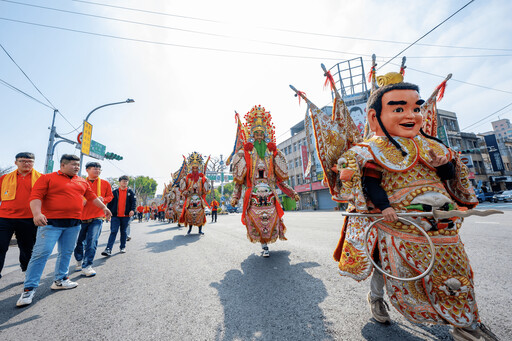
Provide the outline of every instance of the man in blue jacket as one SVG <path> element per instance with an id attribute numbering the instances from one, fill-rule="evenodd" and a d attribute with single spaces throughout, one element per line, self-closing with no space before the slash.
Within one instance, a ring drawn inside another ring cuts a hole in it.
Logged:
<path id="1" fill-rule="evenodd" d="M 119 230 L 120 228 L 120 253 L 126 253 L 127 230 L 130 220 L 130 219 L 134 214 L 136 206 L 136 200 L 135 193 L 130 189 L 128 187 L 129 178 L 125 174 L 119 178 L 119 188 L 113 191 L 113 195 L 114 197 L 112 201 L 108 203 L 108 207 L 112 213 L 111 224 L 111 231 L 106 248 L 102 253 L 103 256 L 110 256 Z"/>

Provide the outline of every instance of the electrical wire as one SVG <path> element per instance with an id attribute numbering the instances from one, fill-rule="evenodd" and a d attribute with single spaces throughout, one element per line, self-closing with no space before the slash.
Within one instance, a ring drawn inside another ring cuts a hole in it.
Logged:
<path id="1" fill-rule="evenodd" d="M 66 31 L 110 38 L 127 41 L 132 41 L 167 46 L 179 47 L 200 50 L 245 54 L 250 55 L 257 55 L 279 57 L 306 59 L 327 60 L 340 60 L 340 57 L 336 58 L 332 58 L 308 56 L 304 56 L 281 54 L 259 52 L 255 52 L 229 49 L 213 48 L 189 45 L 176 44 L 140 39 L 130 38 L 111 35 L 91 32 L 67 28 L 24 21 L 1 17 L 0 20 L 8 21 L 49 28 Z"/>
<path id="2" fill-rule="evenodd" d="M 35 84 L 25 72 L 8 52 L 2 44 L 0 42 L 0 46 L 2 49 L 11 60 L 18 68 L 29 81 L 33 86 L 46 100 L 51 106 L 51 107 L 38 100 L 19 89 L 8 83 L 2 80 L 2 83 L 13 90 L 17 91 L 47 107 L 51 108 L 51 109 L 56 111 L 67 123 L 71 125 L 71 127 L 75 128 L 74 131 L 78 131 L 77 130 L 74 126 L 53 104 L 39 89 Z"/>
<path id="3" fill-rule="evenodd" d="M 463 130 L 465 130 L 483 121 L 492 116 L 497 114 L 501 111 L 505 109 L 510 106 L 512 106 L 512 102 L 508 104 L 500 109 L 496 111 L 491 114 L 488 115 L 474 123 L 462 129 Z"/>
<path id="4" fill-rule="evenodd" d="M 512 94 L 512 91 L 510 91 L 499 89 L 477 84 L 464 81 L 453 78 L 451 78 L 450 81 L 458 82 L 459 83 L 473 86 L 489 90 L 510 94 Z M 447 75 L 440 75 L 425 71 L 424 71 L 407 66 L 407 70 L 410 70 L 429 75 L 437 77 L 444 79 Z M 396 65 L 394 66 L 400 67 L 400 64 L 393 63 L 389 63 L 392 65 Z"/>
<path id="5" fill-rule="evenodd" d="M 54 108 L 39 100 L 30 95 L 23 91 L 19 89 L 5 81 L 1 79 L 0 78 L 0 83 L 11 89 L 20 93 L 37 102 L 46 107 L 50 109 L 55 110 Z"/>
<path id="6" fill-rule="evenodd" d="M 454 16 L 466 7 L 471 4 L 475 0 L 471 0 L 465 5 L 461 8 L 451 15 L 446 19 L 437 25 L 418 39 L 402 50 L 389 60 L 376 70 L 382 69 L 381 68 L 383 67 L 414 45 L 419 41 L 428 35 L 443 24 Z"/>
<path id="7" fill-rule="evenodd" d="M 297 30 L 283 29 L 271 27 L 254 26 L 263 29 L 283 32 L 326 37 L 354 40 L 359 40 L 378 42 L 398 44 L 410 44 L 410 42 L 406 42 L 387 40 L 374 39 L 361 37 L 355 37 L 329 34 L 314 32 L 309 32 Z M 137 12 L 154 14 L 163 16 L 178 17 L 193 20 L 209 22 L 221 24 L 231 24 L 226 22 L 215 20 L 173 14 L 146 10 L 134 8 L 99 3 L 90 1 L 78 0 L 71 0 L 76 2 L 120 9 Z M 416 43 L 416 45 L 424 46 L 445 48 L 462 49 L 505 51 L 512 51 L 512 49 L 495 48 L 473 47 L 462 46 L 442 45 L 420 43 Z M 3 1 L 13 2 L 6 0 L 0 0 Z"/>
<path id="8" fill-rule="evenodd" d="M 29 81 L 34 87 L 46 100 L 52 107 L 53 110 L 57 110 L 53 104 L 51 102 L 39 89 L 30 78 L 18 64 L 8 52 L 0 42 L 0 46 L 6 54 L 11 60 L 18 68 Z"/>
<path id="9" fill-rule="evenodd" d="M 277 46 L 289 47 L 294 48 L 325 52 L 330 52 L 340 54 L 371 57 L 371 54 L 358 53 L 313 47 L 309 46 L 304 46 L 261 40 L 257 39 L 243 38 L 231 35 L 219 34 L 201 31 L 180 28 L 163 25 L 154 24 L 137 21 L 116 18 L 66 10 L 44 6 L 22 3 L 10 0 L 0 0 L 1 1 L 10 3 L 60 12 L 113 21 L 164 29 L 175 30 L 183 32 L 216 37 L 221 38 L 235 39 Z M 432 59 L 455 58 L 478 58 L 501 57 L 510 57 L 512 54 L 485 54 L 483 55 L 452 55 L 444 56 L 440 55 L 436 56 L 409 56 L 408 59 Z M 379 57 L 382 59 L 386 59 L 390 57 Z"/>

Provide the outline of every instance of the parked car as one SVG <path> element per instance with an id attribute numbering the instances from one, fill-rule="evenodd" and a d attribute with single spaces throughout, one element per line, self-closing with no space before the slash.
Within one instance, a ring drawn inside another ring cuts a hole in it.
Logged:
<path id="1" fill-rule="evenodd" d="M 211 209 L 209 207 L 205 207 L 204 212 L 206 216 L 207 214 L 207 216 L 211 214 Z"/>
<path id="2" fill-rule="evenodd" d="M 485 192 L 480 189 L 475 189 L 475 193 L 477 197 L 477 198 L 480 203 L 486 201 L 493 202 L 493 200 L 494 196 L 498 193 L 490 192 Z"/>
<path id="3" fill-rule="evenodd" d="M 512 202 L 512 190 L 508 190 L 504 191 L 500 194 L 496 194 L 493 198 L 493 202 L 495 202 L 496 203 L 501 201 L 506 202 Z"/>

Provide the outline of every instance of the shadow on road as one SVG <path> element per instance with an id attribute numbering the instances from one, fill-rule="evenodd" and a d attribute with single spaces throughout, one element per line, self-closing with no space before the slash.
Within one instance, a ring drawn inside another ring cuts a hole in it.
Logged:
<path id="1" fill-rule="evenodd" d="M 149 248 L 151 252 L 158 253 L 170 251 L 180 246 L 184 246 L 197 241 L 201 238 L 199 234 L 191 234 L 189 235 L 175 235 L 173 239 L 169 240 L 165 240 L 158 242 L 150 242 L 146 243 L 146 248 Z"/>
<path id="2" fill-rule="evenodd" d="M 147 234 L 156 234 L 158 233 L 171 231 L 175 230 L 179 230 L 183 228 L 184 227 L 173 226 L 175 227 L 169 227 L 164 229 L 160 229 L 154 230 L 147 232 Z"/>
<path id="3" fill-rule="evenodd" d="M 417 336 L 408 331 L 412 328 L 399 322 L 393 322 L 389 325 L 384 325 L 372 319 L 370 323 L 369 321 L 363 328 L 361 332 L 362 337 L 367 340 L 379 340 L 386 341 L 391 340 L 414 341 L 422 341 L 428 339 L 447 340 L 451 340 L 452 338 L 449 332 L 450 327 L 442 325 L 430 325 L 414 324 L 423 330 L 422 336 Z M 415 330 L 415 334 L 419 331 Z"/>
<path id="4" fill-rule="evenodd" d="M 249 256 L 241 265 L 242 271 L 236 270 L 229 270 L 220 282 L 211 283 L 210 286 L 217 289 L 219 297 L 224 309 L 224 323 L 220 325 L 217 330 L 216 340 L 328 340 L 333 338 L 329 335 L 323 313 L 319 305 L 327 297 L 327 292 L 323 282 L 307 273 L 304 269 L 320 266 L 314 262 L 306 262 L 290 265 L 289 251 L 277 251 L 271 253 L 271 258 L 264 258 L 254 255 Z"/>
<path id="5" fill-rule="evenodd" d="M 47 276 L 43 279 L 41 281 L 38 288 L 36 289 L 36 293 L 32 304 L 26 307 L 17 307 L 16 303 L 23 290 L 23 286 L 20 286 L 20 291 L 14 295 L 6 298 L 0 301 L 0 332 L 9 328 L 40 318 L 42 316 L 36 315 L 31 317 L 14 323 L 6 324 L 8 322 L 17 315 L 26 309 L 32 307 L 36 305 L 41 301 L 48 296 L 53 294 L 55 292 L 49 288 L 53 281 L 53 272 L 51 276 Z"/>

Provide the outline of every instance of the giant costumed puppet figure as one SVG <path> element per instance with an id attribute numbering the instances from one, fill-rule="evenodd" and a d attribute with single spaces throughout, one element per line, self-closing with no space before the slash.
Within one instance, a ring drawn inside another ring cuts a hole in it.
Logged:
<path id="1" fill-rule="evenodd" d="M 282 219 L 284 213 L 279 201 L 276 191 L 276 185 L 288 196 L 298 201 L 300 196 L 285 182 L 288 178 L 286 160 L 284 154 L 277 149 L 275 142 L 274 127 L 271 121 L 271 115 L 262 106 L 256 106 L 245 116 L 246 122 L 243 126 L 237 114 L 238 129 L 234 152 L 228 161 L 232 160 L 232 169 L 235 186 L 231 201 L 231 206 L 236 206 L 242 195 L 242 188 L 245 187 L 245 192 L 243 200 L 242 223 L 246 226 L 248 239 L 254 243 L 261 243 L 264 257 L 269 257 L 268 243 L 274 243 L 277 239 L 286 240 L 285 236 L 286 228 Z"/>
<path id="2" fill-rule="evenodd" d="M 447 78 L 426 102 L 420 99 L 418 86 L 403 81 L 403 63 L 400 73 L 392 73 L 376 78 L 374 64 L 371 72 L 373 89 L 367 103 L 367 128 L 363 138 L 357 130 L 329 72 L 322 66 L 335 95 L 332 117 L 327 117 L 299 91 L 292 87 L 297 95 L 308 101 L 317 144 L 317 150 L 333 199 L 349 203 L 339 242 L 334 254 L 341 275 L 361 281 L 371 277 L 370 290 L 367 297 L 373 317 L 380 323 L 390 323 L 384 299 L 384 286 L 392 306 L 411 322 L 430 324 L 449 324 L 453 326 L 452 334 L 455 340 L 497 340 L 496 336 L 480 322 L 475 295 L 473 273 L 459 233 L 464 217 L 473 214 L 483 215 L 492 213 L 472 210 L 478 203 L 468 177 L 468 169 L 461 161 L 459 155 L 434 137 L 437 131 L 436 96 L 443 93 Z M 337 143 L 329 145 L 327 138 Z"/>
<path id="3" fill-rule="evenodd" d="M 181 216 L 186 198 L 184 194 L 180 190 L 180 183 L 183 178 L 185 178 L 187 170 L 186 162 L 185 159 L 182 165 L 179 170 L 172 175 L 172 180 L 169 185 L 166 199 L 167 209 L 166 213 L 170 221 L 178 223 L 178 227 L 182 227 L 181 226 L 179 219 Z"/>
<path id="4" fill-rule="evenodd" d="M 179 222 L 189 227 L 187 234 L 191 233 L 192 226 L 198 226 L 199 230 L 199 234 L 203 235 L 202 227 L 206 224 L 206 219 L 204 209 L 209 207 L 205 197 L 210 191 L 210 184 L 204 173 L 208 162 L 204 163 L 203 158 L 199 153 L 193 151 L 186 160 L 187 171 L 188 173 L 180 182 L 180 189 L 181 193 L 185 198 L 185 200 Z"/>

